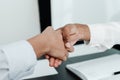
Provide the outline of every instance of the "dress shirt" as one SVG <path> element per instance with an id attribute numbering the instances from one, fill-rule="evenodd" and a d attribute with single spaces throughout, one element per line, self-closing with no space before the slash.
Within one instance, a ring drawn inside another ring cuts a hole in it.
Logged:
<path id="1" fill-rule="evenodd" d="M 90 30 L 90 37 L 91 35 L 89 45 L 94 46 L 104 51 L 104 50 L 109 49 L 112 47 L 114 46 L 112 45 L 119 44 L 120 44 L 120 22 L 113 22 L 109 23 L 101 24 L 96 24 L 88 25 L 88 26 Z"/>
<path id="2" fill-rule="evenodd" d="M 31 74 L 33 72 L 35 64 L 36 64 L 37 60 L 35 53 L 32 47 L 28 42 L 23 40 L 24 41 L 21 41 L 13 43 L 0 47 L 0 80 L 21 80 L 21 79 L 23 76 Z"/>

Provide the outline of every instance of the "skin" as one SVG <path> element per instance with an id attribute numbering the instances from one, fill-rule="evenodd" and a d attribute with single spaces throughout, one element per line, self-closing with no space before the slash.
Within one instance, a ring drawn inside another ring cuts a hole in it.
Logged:
<path id="1" fill-rule="evenodd" d="M 69 43 L 67 44 L 69 45 L 65 45 L 68 51 L 73 51 L 74 50 L 73 46 L 78 40 L 82 40 L 89 41 L 90 39 L 90 31 L 87 25 L 83 24 L 68 24 L 59 29 L 57 30 L 61 30 L 64 42 L 65 44 Z M 48 64 L 52 67 L 58 67 L 62 62 L 62 60 L 58 59 L 55 58 L 48 55 L 46 55 L 46 57 L 49 61 L 50 64 Z"/>
<path id="2" fill-rule="evenodd" d="M 63 41 L 63 37 L 61 31 L 62 30 L 58 30 L 56 31 L 52 29 L 54 28 L 50 27 L 47 27 L 42 33 L 34 37 L 27 40 L 32 46 L 34 50 L 37 57 L 38 58 L 39 58 L 43 55 L 49 55 L 50 57 L 54 57 L 48 60 L 52 63 L 53 59 L 57 59 L 54 61 L 58 62 L 57 65 L 61 64 L 61 61 L 65 61 L 67 58 L 68 52 L 65 46 Z M 60 59 L 60 63 L 59 61 Z"/>

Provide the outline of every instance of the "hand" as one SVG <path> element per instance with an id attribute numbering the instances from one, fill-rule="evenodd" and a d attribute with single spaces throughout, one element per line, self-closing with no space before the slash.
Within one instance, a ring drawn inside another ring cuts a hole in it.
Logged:
<path id="1" fill-rule="evenodd" d="M 34 49 L 38 58 L 42 56 L 40 55 L 45 55 L 46 54 L 52 57 L 57 58 L 61 60 L 65 60 L 68 58 L 66 56 L 68 55 L 68 51 L 66 49 L 64 44 L 62 34 L 61 36 L 61 31 L 60 30 L 56 31 L 54 31 L 52 27 L 47 27 L 43 32 L 43 33 L 32 38 L 28 40 L 30 42 Z"/>
<path id="2" fill-rule="evenodd" d="M 73 45 L 79 40 L 90 40 L 90 32 L 88 26 L 83 24 L 68 24 L 64 26 L 64 27 L 57 29 L 62 31 L 63 39 L 64 37 L 64 43 L 67 45 L 65 45 L 68 51 L 73 51 L 74 50 Z M 51 57 L 48 55 L 46 55 L 46 57 L 49 61 L 50 64 L 49 65 L 53 67 L 58 67 L 60 65 L 62 61 L 53 57 Z M 65 43 L 70 43 L 68 45 Z"/>
<path id="3" fill-rule="evenodd" d="M 59 67 L 57 66 L 61 65 L 62 62 L 63 61 L 57 58 L 52 57 L 48 55 L 45 55 L 46 59 L 50 60 L 49 61 L 49 66 L 54 67 Z M 69 43 L 67 43 L 65 44 L 66 48 L 69 48 L 70 50 L 70 47 L 71 47 Z M 71 51 L 68 52 L 71 52 L 73 50 L 75 49 L 71 49 L 71 50 Z M 67 56 L 68 58 L 68 55 Z"/>
<path id="4" fill-rule="evenodd" d="M 61 65 L 62 62 L 63 61 L 57 58 L 52 57 L 49 55 L 45 55 L 46 59 L 50 60 L 49 61 L 49 66 L 54 67 L 59 67 L 57 66 Z M 68 42 L 67 43 L 64 39 L 64 43 L 66 48 L 69 52 L 73 52 L 74 50 L 73 46 Z M 62 28 L 60 28 L 55 31 L 62 31 Z"/>
<path id="5" fill-rule="evenodd" d="M 86 41 L 90 40 L 90 32 L 88 26 L 83 24 L 69 24 L 65 25 L 62 29 L 61 27 L 62 31 L 63 37 L 65 41 L 71 43 L 71 45 L 73 45 L 79 40 L 86 40 Z"/>

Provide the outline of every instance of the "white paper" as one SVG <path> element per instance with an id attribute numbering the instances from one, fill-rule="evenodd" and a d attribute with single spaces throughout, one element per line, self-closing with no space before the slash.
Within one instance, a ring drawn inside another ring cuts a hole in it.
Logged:
<path id="1" fill-rule="evenodd" d="M 99 80 L 120 80 L 120 74 L 116 75 L 113 75 L 109 77 L 102 79 Z"/>
<path id="2" fill-rule="evenodd" d="M 114 74 L 114 72 L 120 71 L 120 55 L 118 54 L 112 54 L 114 55 L 110 55 L 105 57 L 98 58 L 91 60 L 80 62 L 72 64 L 67 65 L 67 68 L 77 75 L 78 76 L 84 80 L 112 80 L 107 78 L 111 78 L 112 75 L 112 77 L 113 78 L 117 78 L 117 79 L 113 79 L 114 80 L 118 80 L 118 79 L 118 77 L 120 78 L 120 76 L 115 76 L 113 76 Z"/>
<path id="3" fill-rule="evenodd" d="M 44 59 L 46 60 L 40 60 L 38 61 L 36 67 L 35 65 L 35 69 L 32 75 L 27 76 L 22 79 L 27 79 L 40 77 L 45 76 L 58 74 L 58 72 L 54 69 L 56 68 L 50 67 L 49 66 L 48 60 Z"/>

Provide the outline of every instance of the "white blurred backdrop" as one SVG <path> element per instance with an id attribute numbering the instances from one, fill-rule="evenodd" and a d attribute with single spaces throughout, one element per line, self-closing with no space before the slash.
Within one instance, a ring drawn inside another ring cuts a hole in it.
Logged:
<path id="1" fill-rule="evenodd" d="M 0 0 L 0 45 L 6 44 L 14 41 L 25 39 L 27 39 L 39 33 L 40 33 L 39 15 L 38 10 L 38 1 L 36 0 Z"/>

